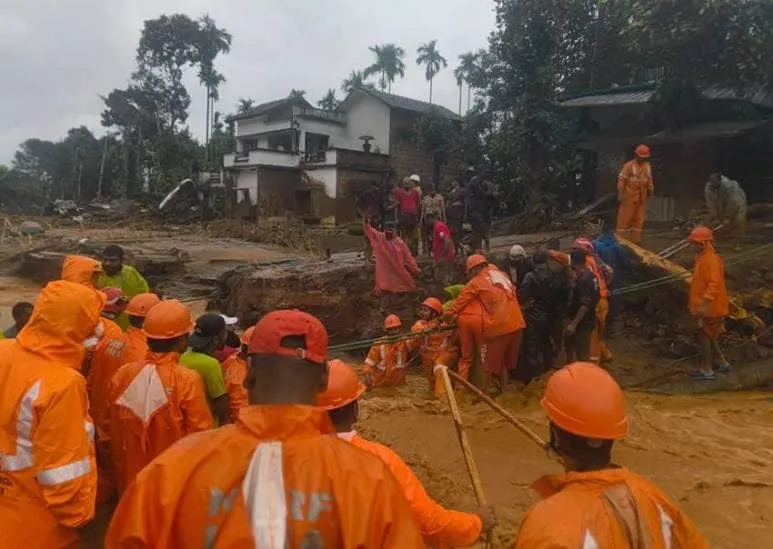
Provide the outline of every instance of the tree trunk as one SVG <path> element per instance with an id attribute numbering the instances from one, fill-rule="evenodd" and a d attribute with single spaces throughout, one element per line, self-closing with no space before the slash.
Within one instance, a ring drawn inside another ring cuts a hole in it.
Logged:
<path id="1" fill-rule="evenodd" d="M 469 114 L 471 102 L 471 87 L 468 83 L 467 107 L 467 111 Z"/>
<path id="2" fill-rule="evenodd" d="M 461 116 L 462 112 L 462 94 L 463 92 L 462 85 L 460 82 L 459 89 L 459 116 Z"/>
<path id="3" fill-rule="evenodd" d="M 99 175 L 97 189 L 97 199 L 101 199 L 102 197 L 103 180 L 104 174 L 104 170 L 106 159 L 107 148 L 108 148 L 109 133 L 104 136 L 105 141 L 103 149 L 102 158 L 101 158 Z"/>
<path id="4" fill-rule="evenodd" d="M 81 188 L 82 180 L 83 164 L 80 159 L 78 163 L 77 174 L 78 172 L 76 183 L 76 201 L 80 201 L 81 197 Z"/>
<path id="5" fill-rule="evenodd" d="M 433 84 L 433 78 L 430 78 L 429 83 L 429 103 L 432 104 L 432 100 Z"/>
<path id="6" fill-rule="evenodd" d="M 210 138 L 210 114 L 211 98 L 210 89 L 208 85 L 206 88 L 206 106 L 205 139 L 205 146 L 206 150 L 205 155 L 205 161 L 207 165 L 209 165 L 210 157 L 210 148 L 209 144 Z"/>

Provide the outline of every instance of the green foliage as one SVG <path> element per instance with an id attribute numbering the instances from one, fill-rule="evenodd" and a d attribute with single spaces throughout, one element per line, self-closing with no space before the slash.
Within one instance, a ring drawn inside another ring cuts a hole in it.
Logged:
<path id="1" fill-rule="evenodd" d="M 418 119 L 413 130 L 414 141 L 426 151 L 432 159 L 434 171 L 433 176 L 433 182 L 436 186 L 439 182 L 440 169 L 446 158 L 453 150 L 456 143 L 456 132 L 452 122 L 434 107 Z"/>
<path id="2" fill-rule="evenodd" d="M 291 89 L 290 93 L 288 94 L 288 98 L 292 100 L 298 100 L 305 99 L 305 90 L 303 90 Z"/>
<path id="3" fill-rule="evenodd" d="M 236 112 L 239 114 L 246 112 L 253 108 L 255 105 L 255 101 L 250 98 L 240 98 L 238 101 Z"/>
<path id="4" fill-rule="evenodd" d="M 352 70 L 349 76 L 341 83 L 341 88 L 344 93 L 348 94 L 358 88 L 362 88 L 375 89 L 375 86 L 371 83 L 366 82 L 366 77 L 362 71 Z"/>
<path id="5" fill-rule="evenodd" d="M 335 95 L 335 89 L 329 89 L 325 96 L 317 102 L 318 106 L 324 110 L 331 111 L 335 110 L 339 103 Z"/>
<path id="6" fill-rule="evenodd" d="M 376 45 L 369 48 L 376 58 L 375 62 L 363 71 L 364 78 L 367 78 L 373 75 L 380 75 L 379 80 L 379 86 L 382 91 L 387 91 L 391 94 L 391 88 L 397 76 L 404 77 L 405 71 L 405 65 L 402 59 L 405 54 L 404 49 L 392 43 Z"/>

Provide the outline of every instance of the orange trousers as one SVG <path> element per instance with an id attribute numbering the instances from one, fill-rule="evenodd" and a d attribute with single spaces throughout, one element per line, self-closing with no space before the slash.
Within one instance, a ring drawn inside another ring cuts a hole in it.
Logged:
<path id="1" fill-rule="evenodd" d="M 504 371 L 514 369 L 517 364 L 523 335 L 523 329 L 486 340 L 481 354 L 483 357 L 483 368 L 484 372 L 494 375 L 501 375 Z"/>
<path id="2" fill-rule="evenodd" d="M 470 372 L 476 359 L 481 363 L 481 355 L 483 348 L 482 319 L 473 317 L 468 318 L 460 316 L 457 323 L 461 352 L 459 363 L 459 373 L 464 379 L 469 380 Z"/>
<path id="3" fill-rule="evenodd" d="M 590 360 L 598 364 L 604 360 L 612 360 L 612 355 L 607 347 L 605 339 L 606 322 L 609 311 L 609 305 L 608 298 L 603 297 L 599 299 L 596 311 L 596 322 L 595 327 L 591 335 L 590 350 Z"/>
<path id="4" fill-rule="evenodd" d="M 624 201 L 620 203 L 617 218 L 617 232 L 619 236 L 629 239 L 636 243 L 640 242 L 642 235 L 645 214 L 646 202 L 642 201 Z"/>
<path id="5" fill-rule="evenodd" d="M 455 350 L 441 352 L 431 360 L 422 362 L 423 368 L 428 380 L 430 389 L 436 398 L 441 398 L 446 394 L 445 385 L 441 375 L 436 374 L 435 367 L 444 366 L 450 369 L 456 364 L 459 358 L 459 352 Z"/>

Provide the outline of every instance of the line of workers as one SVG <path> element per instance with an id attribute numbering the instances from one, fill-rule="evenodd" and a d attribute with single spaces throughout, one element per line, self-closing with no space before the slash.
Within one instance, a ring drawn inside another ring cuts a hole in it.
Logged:
<path id="1" fill-rule="evenodd" d="M 95 505 L 116 493 L 121 497 L 107 534 L 106 547 L 460 547 L 472 545 L 497 523 L 491 507 L 468 513 L 446 509 L 431 500 L 411 470 L 394 451 L 356 434 L 357 402 L 365 389 L 352 366 L 327 358 L 328 334 L 319 319 L 300 311 L 273 311 L 241 335 L 237 348 L 227 346 L 232 319 L 211 313 L 194 322 L 184 303 L 141 292 L 123 306 L 119 287 L 98 290 L 95 284 L 105 274 L 99 261 L 71 255 L 65 261 L 61 280 L 49 283 L 40 293 L 29 321 L 14 339 L 0 340 L 0 547 L 71 547 L 94 516 Z M 550 448 L 565 466 L 566 474 L 543 477 L 533 487 L 543 499 L 527 514 L 515 547 L 707 547 L 706 542 L 687 517 L 654 485 L 611 461 L 612 444 L 626 436 L 628 426 L 623 393 L 610 374 L 596 365 L 579 360 L 551 375 L 541 404 L 550 422 Z M 449 365 L 448 333 L 436 330 L 440 323 L 456 318 L 463 363 L 465 338 L 472 338 L 483 364 L 503 363 L 515 355 L 514 333 L 524 328 L 511 280 L 480 255 L 468 259 L 469 282 L 444 312 L 438 300 L 425 300 L 412 342 L 432 378 L 438 365 Z M 364 384 L 373 386 L 405 374 L 382 368 L 389 349 L 375 345 L 363 369 Z M 478 301 L 484 326 L 498 326 L 493 336 L 480 341 L 474 333 L 462 336 L 465 312 Z M 711 323 L 712 298 L 698 289 L 702 327 Z M 578 277 L 587 272 L 586 257 L 573 250 L 569 259 Z M 581 300 L 572 322 L 582 323 L 580 309 L 592 310 L 592 303 Z M 400 330 L 399 318 L 386 321 L 388 333 Z M 115 321 L 125 314 L 126 332 Z"/>

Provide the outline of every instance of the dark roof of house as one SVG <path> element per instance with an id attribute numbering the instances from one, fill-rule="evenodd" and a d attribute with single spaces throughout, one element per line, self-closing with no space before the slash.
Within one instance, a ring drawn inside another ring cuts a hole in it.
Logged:
<path id="1" fill-rule="evenodd" d="M 657 82 L 649 82 L 642 84 L 615 87 L 602 90 L 597 90 L 565 96 L 559 103 L 560 106 L 571 108 L 583 108 L 605 106 L 616 106 L 649 103 L 655 95 L 657 88 Z M 714 86 L 704 88 L 701 92 L 704 99 L 713 100 L 738 100 L 748 102 L 752 104 L 768 108 L 773 108 L 773 96 L 761 87 L 749 88 L 740 92 L 736 90 Z"/>
<path id="2" fill-rule="evenodd" d="M 314 108 L 309 102 L 302 98 L 293 99 L 289 97 L 284 98 L 260 104 L 246 111 L 232 115 L 227 118 L 228 121 L 237 120 L 259 116 L 288 105 L 295 105 L 306 108 Z"/>
<path id="3" fill-rule="evenodd" d="M 447 118 L 453 120 L 463 120 L 460 116 L 449 109 L 440 105 L 430 103 L 402 96 L 391 94 L 368 88 L 358 88 L 349 95 L 341 104 L 339 108 L 353 95 L 358 92 L 363 92 L 381 101 L 392 108 L 399 109 L 424 114 L 434 109 Z"/>

